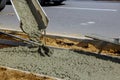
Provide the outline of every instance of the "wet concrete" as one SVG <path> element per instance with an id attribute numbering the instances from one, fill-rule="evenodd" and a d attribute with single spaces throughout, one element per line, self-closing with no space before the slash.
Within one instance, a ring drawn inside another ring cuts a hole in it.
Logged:
<path id="1" fill-rule="evenodd" d="M 89 53 L 80 51 L 82 52 L 72 51 L 66 50 L 52 49 L 53 54 L 50 57 L 48 56 L 43 57 L 38 51 L 38 48 L 17 47 L 16 47 L 12 47 L 14 48 L 8 48 L 0 49 L 0 65 L 15 68 L 32 72 L 34 72 L 47 75 L 56 77 L 61 78 L 67 80 L 104 80 L 120 80 L 120 64 L 119 59 L 113 59 L 106 57 L 93 55 L 88 55 Z M 25 33 L 31 34 L 29 35 L 33 34 L 35 30 L 37 30 L 39 29 L 34 27 L 38 26 L 37 25 L 36 22 L 29 22 L 26 24 L 31 24 L 33 25 L 29 26 L 25 24 L 25 28 L 27 32 Z M 27 11 L 24 6 L 23 5 L 23 10 L 24 8 L 25 12 Z M 26 21 L 31 18 L 28 15 L 28 19 L 23 21 Z M 30 31 L 26 29 L 31 28 L 31 31 Z M 39 35 L 39 30 L 36 35 L 39 36 L 38 33 Z M 21 2 L 19 6 L 21 6 L 22 3 Z M 37 36 L 35 35 L 34 34 L 32 37 Z M 73 25 L 72 28 L 73 30 Z"/>
<path id="2" fill-rule="evenodd" d="M 39 37 L 41 36 L 41 31 L 38 26 L 39 26 L 37 23 L 37 22 L 33 14 L 31 8 L 30 10 L 30 6 L 29 6 L 27 1 L 26 0 L 16 1 L 14 0 L 13 2 L 15 6 L 17 12 L 19 16 L 21 21 L 21 25 L 20 26 L 22 30 L 23 31 L 29 35 L 31 40 L 35 41 L 39 41 L 38 38 Z"/>
<path id="3" fill-rule="evenodd" d="M 105 56 L 91 55 L 87 52 L 81 51 L 80 52 L 74 51 L 64 50 L 56 49 L 52 49 L 53 51 L 53 53 L 51 57 L 46 56 L 44 57 L 40 56 L 40 55 L 37 50 L 39 49 L 37 48 L 36 48 L 18 47 L 14 47 L 12 48 L 8 48 L 0 49 L 0 65 L 15 68 L 32 72 L 34 72 L 47 75 L 56 77 L 61 78 L 67 80 L 89 80 L 120 80 L 120 61 L 119 59 L 109 58 Z"/>

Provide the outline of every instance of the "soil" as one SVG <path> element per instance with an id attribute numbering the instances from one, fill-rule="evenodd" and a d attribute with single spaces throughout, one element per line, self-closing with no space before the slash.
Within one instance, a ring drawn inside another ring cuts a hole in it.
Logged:
<path id="1" fill-rule="evenodd" d="M 43 37 L 38 38 L 41 40 L 39 41 L 43 41 L 41 42 L 47 45 L 47 46 L 51 46 L 59 48 L 68 49 L 72 50 L 85 51 L 94 53 L 98 53 L 100 51 L 99 47 L 98 47 L 93 44 L 99 43 L 94 41 L 89 41 L 89 43 L 84 42 L 79 40 L 79 41 L 72 40 L 65 38 L 61 38 L 57 37 L 53 38 L 55 37 L 45 36 Z M 116 47 L 112 48 L 107 48 L 111 46 L 112 45 L 108 45 L 106 46 L 108 47 L 104 48 L 103 49 L 101 52 L 101 54 L 113 56 L 118 56 L 119 58 L 120 54 L 120 47 L 114 48 Z M 10 34 L 18 36 L 25 39 L 29 40 L 29 36 L 21 32 L 12 31 L 8 31 L 2 30 L 3 31 Z M 16 41 L 20 42 L 19 41 L 21 40 L 13 38 L 12 38 L 8 36 L 2 35 L 1 33 L 1 39 L 6 39 Z M 11 46 L 5 45 L 0 45 L 0 48 L 10 47 Z"/>
<path id="2" fill-rule="evenodd" d="M 28 73 L 16 70 L 4 68 L 5 67 L 0 67 L 0 80 L 56 80 L 54 79 L 43 76 L 38 76 L 32 73 Z"/>
<path id="3" fill-rule="evenodd" d="M 43 40 L 44 42 L 45 40 L 46 45 L 51 46 L 57 47 L 60 48 L 68 49 L 81 51 L 81 50 L 90 52 L 94 53 L 98 53 L 100 50 L 100 48 L 94 45 L 95 43 L 95 42 L 94 40 L 92 44 L 91 42 L 93 41 L 90 42 L 90 40 L 88 43 L 78 40 L 80 41 L 76 41 L 65 38 L 59 38 L 55 37 L 57 38 L 48 37 L 44 37 Z M 115 46 L 114 48 L 108 48 L 108 46 L 110 47 L 112 45 L 108 45 L 107 44 L 106 48 L 103 48 L 102 52 L 101 50 L 101 54 L 113 56 L 120 56 L 120 50 L 119 46 L 117 50 L 115 48 L 114 50 Z"/>

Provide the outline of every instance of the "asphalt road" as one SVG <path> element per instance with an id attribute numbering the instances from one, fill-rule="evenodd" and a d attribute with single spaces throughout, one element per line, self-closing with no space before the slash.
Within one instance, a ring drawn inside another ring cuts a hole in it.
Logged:
<path id="1" fill-rule="evenodd" d="M 63 34 L 76 35 L 78 36 L 82 34 L 84 35 L 87 34 L 96 34 L 112 38 L 119 38 L 120 36 L 120 16 L 120 3 L 103 2 L 89 1 L 65 1 L 63 5 L 55 6 L 44 6 L 44 9 L 50 20 L 49 27 L 48 25 L 47 32 L 52 33 Z M 16 26 L 20 26 L 17 20 L 16 16 L 13 10 L 11 5 L 8 5 L 0 14 L 0 25 L 13 27 L 15 30 Z M 20 27 L 16 27 L 18 28 Z"/>

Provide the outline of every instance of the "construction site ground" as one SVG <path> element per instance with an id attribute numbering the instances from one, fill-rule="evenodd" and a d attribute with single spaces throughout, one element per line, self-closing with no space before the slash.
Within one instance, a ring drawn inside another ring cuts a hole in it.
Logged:
<path id="1" fill-rule="evenodd" d="M 1 47 L 0 52 L 0 65 L 22 70 L 28 71 L 41 74 L 47 75 L 59 78 L 66 80 L 89 80 L 112 80 L 119 80 L 120 78 L 120 69 L 119 71 L 120 66 L 120 62 L 119 53 L 115 52 L 106 51 L 106 50 L 102 52 L 106 55 L 98 55 L 97 52 L 98 49 L 94 46 L 90 44 L 86 46 L 80 46 L 80 42 L 72 41 L 68 39 L 63 39 L 57 38 L 56 39 L 49 37 L 47 37 L 43 40 L 45 40 L 47 45 L 56 47 L 58 48 L 51 48 L 49 49 L 53 52 L 52 53 L 50 57 L 48 56 L 43 57 L 42 55 L 41 57 L 37 47 L 28 48 L 27 46 L 18 46 L 14 47 L 5 45 Z M 29 38 L 21 33 L 19 33 L 18 34 L 11 32 L 13 33 L 9 32 L 8 33 L 19 35 L 24 35 L 20 37 Z M 3 38 L 12 39 L 6 36 L 1 36 L 1 38 L 5 39 Z M 11 40 L 15 40 L 17 39 L 13 39 Z M 39 38 L 42 39 L 44 38 Z"/>
<path id="2" fill-rule="evenodd" d="M 40 40 L 42 40 L 45 45 L 50 46 L 57 48 L 67 49 L 79 51 L 84 51 L 98 54 L 98 53 L 100 49 L 98 45 L 97 47 L 97 43 L 100 43 L 95 41 L 96 40 L 89 40 L 88 38 L 81 39 L 83 38 L 81 37 L 82 38 L 78 37 L 80 38 L 75 38 L 71 36 L 68 36 L 56 34 L 50 34 L 49 36 L 49 34 L 45 36 L 40 38 Z M 118 45 L 118 47 L 114 47 L 113 45 L 113 48 L 109 45 L 105 47 L 100 54 L 106 55 L 114 57 L 118 57 L 120 56 L 120 52 L 119 48 L 120 49 Z M 24 39 L 30 40 L 29 39 L 28 35 L 26 35 L 26 34 L 22 32 L 10 31 L 6 30 L 2 30 L 2 31 L 10 34 L 15 35 Z M 4 39 L 11 40 L 18 42 L 20 42 L 20 40 L 18 39 L 12 38 L 9 36 L 3 35 L 2 34 L 0 39 Z M 11 47 L 8 45 L 2 45 L 4 44 L 0 45 L 0 48 Z M 86 42 L 85 40 L 88 39 L 89 41 Z"/>
<path id="3" fill-rule="evenodd" d="M 14 38 L 10 37 L 12 36 L 3 35 L 1 32 L 0 37 L 0 41 L 2 41 L 0 45 L 0 65 L 3 66 L 30 72 L 31 73 L 36 73 L 50 76 L 55 77 L 66 80 L 120 80 L 120 47 L 109 46 L 105 47 L 100 52 L 101 48 L 97 45 L 94 45 L 99 42 L 92 40 L 91 39 L 88 43 L 84 42 L 85 39 L 77 39 L 69 37 L 57 36 L 53 36 L 48 35 L 48 34 L 42 37 L 42 35 L 40 38 L 43 42 L 49 49 L 50 51 L 47 53 L 51 55 L 49 55 L 41 56 L 40 48 L 45 47 L 43 46 L 39 46 L 27 45 L 21 46 L 15 43 L 23 42 L 24 43 L 27 41 L 22 41 L 18 39 Z M 25 25 L 24 27 L 26 28 L 25 32 L 29 35 L 27 35 L 21 32 L 2 30 L 0 30 L 0 31 L 17 36 L 21 37 L 24 39 L 31 39 L 31 35 L 33 38 L 32 39 L 37 36 L 37 42 L 38 40 L 40 35 L 39 34 L 39 28 L 35 29 L 36 34 L 32 34 L 31 29 L 34 33 L 34 28 L 35 28 L 37 24 L 30 18 L 35 15 L 32 15 L 34 14 L 29 15 L 26 13 L 30 12 L 29 7 L 21 3 L 21 5 L 16 4 L 17 8 L 21 8 L 19 7 L 22 6 L 21 12 L 23 12 L 27 14 L 22 16 L 23 18 L 22 20 L 23 22 L 25 17 Z M 0 67 L 0 79 L 3 80 L 35 80 L 37 77 L 31 74 L 26 75 L 26 74 L 20 72 L 20 73 L 16 71 L 15 72 L 10 70 L 10 72 L 4 68 Z M 40 77 L 39 75 L 39 79 L 36 80 L 50 80 L 52 80 L 47 77 Z M 84 26 L 90 24 L 92 27 L 91 22 L 86 22 L 88 23 L 82 23 L 80 24 Z M 9 41 L 8 40 L 8 45 L 5 41 L 5 39 L 15 42 L 10 45 Z M 115 12 L 118 10 L 114 9 L 110 10 L 111 12 Z M 76 21 L 72 20 L 72 17 L 71 19 L 74 25 Z M 92 22 L 93 25 L 96 22 Z M 71 28 L 73 29 L 73 25 L 70 25 L 72 26 Z M 26 21 L 28 21 L 28 23 L 27 25 Z M 10 15 L 14 15 L 12 14 L 7 14 Z M 106 15 L 105 16 L 110 20 Z M 30 32 L 31 34 L 32 35 L 28 34 Z M 68 29 L 69 31 L 70 27 L 69 25 L 69 29 Z M 55 8 L 58 9 L 54 11 L 56 11 L 59 9 Z M 27 19 L 32 20 L 30 21 Z M 57 27 L 59 27 L 58 24 Z"/>

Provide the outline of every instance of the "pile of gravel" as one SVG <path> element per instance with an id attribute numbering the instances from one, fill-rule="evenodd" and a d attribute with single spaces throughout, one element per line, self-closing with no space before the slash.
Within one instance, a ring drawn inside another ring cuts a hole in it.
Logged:
<path id="1" fill-rule="evenodd" d="M 119 62 L 115 62 L 111 61 L 108 59 L 104 60 L 96 57 L 97 56 L 88 55 L 84 55 L 86 54 L 90 54 L 86 52 L 79 52 L 71 51 L 67 50 L 53 49 L 53 53 L 51 57 L 45 56 L 46 57 L 40 56 L 40 55 L 37 50 L 38 50 L 38 48 L 34 48 L 20 47 L 14 47 L 12 48 L 8 48 L 0 49 L 0 65 L 2 66 L 6 66 L 23 70 L 38 73 L 43 74 L 60 78 L 67 80 L 120 80 L 120 64 Z"/>

